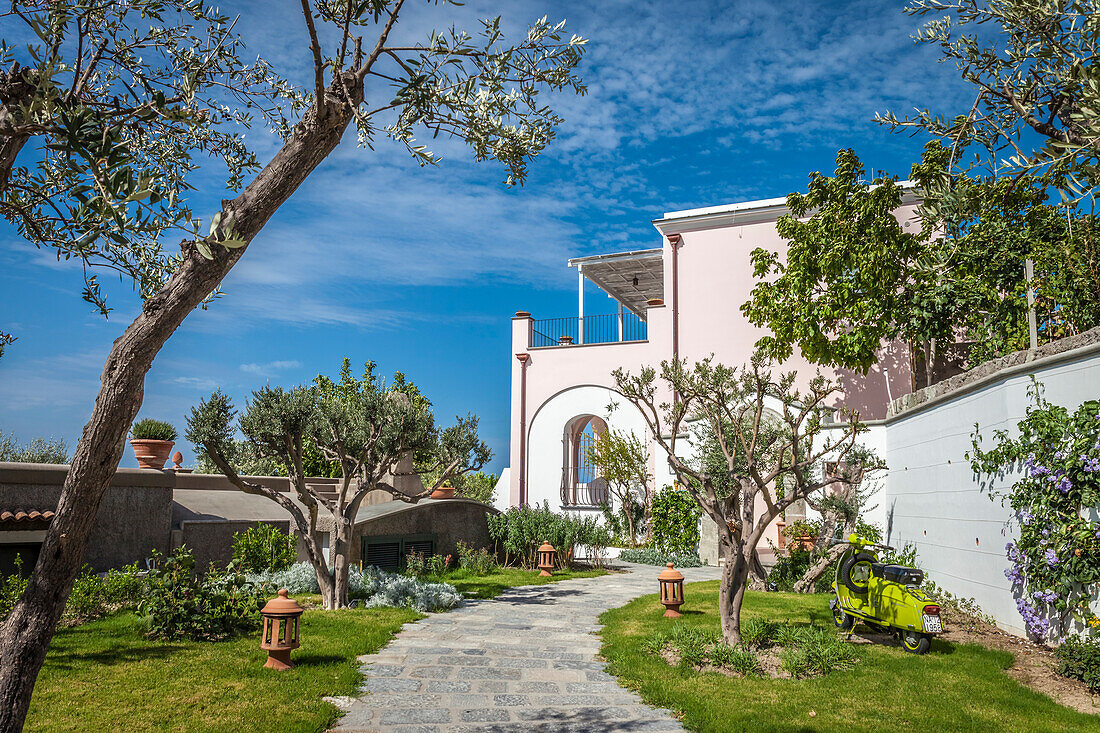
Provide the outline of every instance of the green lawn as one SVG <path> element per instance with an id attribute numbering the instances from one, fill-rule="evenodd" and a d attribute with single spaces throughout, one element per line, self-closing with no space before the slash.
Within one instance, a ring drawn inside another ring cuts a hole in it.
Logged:
<path id="1" fill-rule="evenodd" d="M 465 596 L 471 598 L 494 598 L 505 590 L 511 587 L 550 583 L 568 579 L 596 577 L 607 574 L 607 570 L 600 569 L 584 570 L 556 570 L 550 578 L 540 577 L 538 570 L 526 570 L 510 567 L 505 567 L 487 575 L 476 575 L 464 570 L 454 570 L 442 576 L 431 576 L 424 579 L 433 582 L 443 582 L 453 585 Z"/>
<path id="2" fill-rule="evenodd" d="M 853 669 L 810 680 L 736 679 L 713 673 L 684 672 L 641 650 L 642 641 L 655 631 L 679 622 L 718 629 L 718 581 L 688 584 L 682 620 L 664 619 L 655 594 L 602 614 L 603 653 L 623 685 L 638 691 L 648 703 L 682 712 L 684 726 L 695 731 L 937 731 L 1006 731 L 1021 732 L 1100 731 L 1100 718 L 1070 710 L 1012 680 L 1002 672 L 1012 664 L 1011 654 L 974 645 L 957 645 L 935 640 L 929 654 L 920 657 L 879 645 L 859 645 L 859 662 Z M 761 617 L 798 623 L 832 624 L 827 596 L 749 592 L 742 618 Z"/>
<path id="3" fill-rule="evenodd" d="M 332 612 L 310 609 L 301 620 L 302 647 L 292 654 L 296 669 L 281 673 L 261 667 L 267 655 L 259 649 L 259 633 L 233 641 L 219 643 L 193 642 L 166 643 L 144 640 L 140 621 L 129 613 L 57 632 L 37 684 L 25 730 L 30 731 L 323 731 L 339 717 L 336 707 L 321 700 L 322 696 L 354 693 L 361 678 L 356 657 L 380 649 L 404 624 L 422 617 L 413 610 L 383 608 Z"/>

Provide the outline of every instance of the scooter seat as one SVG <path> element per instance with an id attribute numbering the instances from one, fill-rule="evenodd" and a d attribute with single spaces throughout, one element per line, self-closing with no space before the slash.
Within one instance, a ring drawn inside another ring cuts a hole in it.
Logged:
<path id="1" fill-rule="evenodd" d="M 906 585 L 920 585 L 924 577 L 923 571 L 919 569 L 898 565 L 884 565 L 882 569 L 882 576 L 885 580 Z"/>

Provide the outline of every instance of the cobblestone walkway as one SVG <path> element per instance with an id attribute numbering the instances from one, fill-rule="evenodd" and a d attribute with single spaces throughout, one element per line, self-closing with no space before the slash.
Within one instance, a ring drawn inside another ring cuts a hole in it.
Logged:
<path id="1" fill-rule="evenodd" d="M 360 697 L 336 700 L 347 712 L 334 730 L 343 733 L 374 731 L 380 733 L 429 733 L 448 731 L 522 731 L 596 733 L 603 731 L 683 731 L 668 711 L 645 706 L 634 693 L 620 687 L 597 656 L 600 644 L 597 617 L 607 609 L 621 606 L 635 597 L 657 591 L 657 567 L 626 564 L 627 573 L 510 589 L 493 600 L 468 601 L 463 607 L 406 626 L 394 640 L 377 654 L 360 657 L 366 677 Z M 708 567 L 682 570 L 688 581 L 718 578 L 718 568 Z"/>

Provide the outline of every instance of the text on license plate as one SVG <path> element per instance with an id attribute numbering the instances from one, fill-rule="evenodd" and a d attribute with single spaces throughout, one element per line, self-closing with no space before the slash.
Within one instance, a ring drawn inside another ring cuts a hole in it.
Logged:
<path id="1" fill-rule="evenodd" d="M 925 631 L 929 633 L 941 633 L 942 629 L 940 617 L 937 615 L 929 615 L 925 614 L 923 617 Z"/>

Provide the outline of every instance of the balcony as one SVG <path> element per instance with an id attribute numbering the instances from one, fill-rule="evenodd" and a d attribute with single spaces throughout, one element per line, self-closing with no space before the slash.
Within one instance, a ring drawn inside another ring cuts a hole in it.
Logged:
<path id="1" fill-rule="evenodd" d="M 647 323 L 630 311 L 619 313 L 577 317 L 567 317 L 533 320 L 532 324 L 529 348 L 537 348 L 576 344 L 601 344 L 645 341 L 647 337 Z"/>

